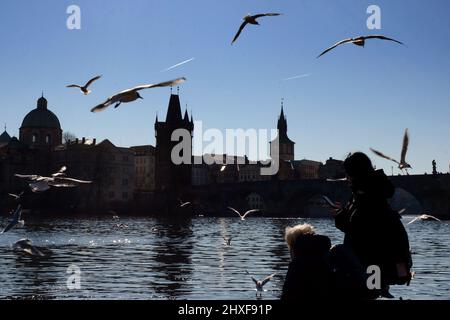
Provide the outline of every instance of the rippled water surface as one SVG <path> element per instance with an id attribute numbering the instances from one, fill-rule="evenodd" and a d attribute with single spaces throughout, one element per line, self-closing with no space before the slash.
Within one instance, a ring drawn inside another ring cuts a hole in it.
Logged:
<path id="1" fill-rule="evenodd" d="M 6 234 L 0 235 L 0 298 L 61 299 L 255 299 L 254 285 L 245 270 L 261 278 L 274 272 L 278 274 L 267 286 L 262 299 L 279 299 L 289 260 L 289 254 L 283 238 L 284 227 L 306 222 L 312 223 L 319 233 L 329 235 L 334 244 L 341 242 L 344 236 L 334 228 L 333 220 L 321 219 L 298 219 L 250 218 L 243 222 L 233 218 L 197 218 L 181 223 L 177 223 L 149 218 L 124 218 L 117 221 L 107 218 L 48 218 L 28 217 L 25 227 L 14 229 Z M 391 291 L 397 298 L 412 299 L 450 299 L 450 227 L 448 222 L 418 222 L 407 226 L 413 253 L 415 277 L 410 286 L 396 286 Z M 13 251 L 11 247 L 14 242 L 25 237 L 31 239 L 34 245 L 51 250 L 51 256 L 37 260 Z M 67 289 L 68 268 L 73 264 L 81 269 L 81 290 L 71 290 Z M 232 246 L 225 246 L 222 236 L 233 236 Z M 1 217 L 0 224 L 4 227 L 8 222 L 6 217 Z M 120 229 L 114 226 L 120 223 L 129 227 Z M 405 224 L 413 217 L 404 217 Z"/>

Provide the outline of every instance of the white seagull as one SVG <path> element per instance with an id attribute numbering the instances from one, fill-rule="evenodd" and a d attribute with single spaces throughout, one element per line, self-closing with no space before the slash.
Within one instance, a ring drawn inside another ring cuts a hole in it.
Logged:
<path id="1" fill-rule="evenodd" d="M 394 39 L 386 37 L 382 35 L 369 35 L 367 36 L 361 36 L 354 38 L 349 38 L 338 42 L 332 46 L 321 53 L 317 58 L 319 58 L 323 55 L 341 45 L 350 43 L 361 47 L 364 47 L 367 39 L 378 39 L 392 41 L 397 43 L 403 45 L 403 43 Z"/>
<path id="2" fill-rule="evenodd" d="M 440 222 L 441 220 L 433 216 L 425 214 L 424 214 L 415 218 L 411 221 L 408 224 L 408 225 L 413 223 L 417 221 L 438 221 Z"/>
<path id="3" fill-rule="evenodd" d="M 264 292 L 267 290 L 264 290 L 264 285 L 265 285 L 271 280 L 275 277 L 276 273 L 274 273 L 261 280 L 255 279 L 252 275 L 251 278 L 255 284 L 256 288 L 256 295 L 262 295 L 262 292 Z M 246 273 L 249 275 L 250 275 L 248 271 L 246 269 Z"/>
<path id="4" fill-rule="evenodd" d="M 180 199 L 178 199 L 180 206 L 180 208 L 183 208 L 191 204 L 191 202 L 184 202 Z"/>
<path id="5" fill-rule="evenodd" d="M 93 108 L 92 108 L 91 112 L 95 113 L 103 111 L 110 106 L 114 104 L 114 108 L 118 108 L 122 103 L 127 103 L 132 102 L 138 99 L 144 99 L 140 95 L 138 91 L 151 88 L 173 86 L 178 85 L 186 81 L 186 78 L 183 77 L 173 80 L 156 84 L 151 84 L 138 86 L 130 89 L 125 90 L 108 98 L 106 101 L 100 104 Z"/>
<path id="6" fill-rule="evenodd" d="M 242 215 L 239 211 L 231 207 L 228 207 L 228 209 L 229 209 L 236 213 L 240 216 L 242 222 L 243 221 L 244 221 L 247 216 L 252 213 L 258 212 L 260 211 L 259 209 L 255 209 L 249 210 Z"/>
<path id="7" fill-rule="evenodd" d="M 44 257 L 45 255 L 42 251 L 37 248 L 33 246 L 31 240 L 27 239 L 22 239 L 13 244 L 13 248 L 14 250 L 21 251 L 31 256 L 38 257 Z"/>
<path id="8" fill-rule="evenodd" d="M 23 219 L 22 221 L 21 218 L 22 209 L 20 204 L 15 211 L 13 215 L 12 220 L 8 225 L 3 231 L 2 234 L 3 234 L 9 231 L 16 226 L 19 225 L 22 227 L 23 227 L 25 223 Z"/>
<path id="9" fill-rule="evenodd" d="M 91 184 L 93 181 L 87 181 L 66 177 L 64 172 L 59 172 L 50 177 L 35 175 L 27 175 L 15 174 L 16 177 L 29 180 L 29 185 L 33 193 L 37 193 L 44 192 L 50 189 L 50 187 L 65 188 L 70 188 L 77 187 L 81 184 Z"/>
<path id="10" fill-rule="evenodd" d="M 91 79 L 83 86 L 78 85 L 74 84 L 66 86 L 68 88 L 79 88 L 84 95 L 87 95 L 93 91 L 89 90 L 88 91 L 88 87 L 94 82 L 100 79 L 103 76 L 99 75 L 101 76 L 97 76 Z"/>
<path id="11" fill-rule="evenodd" d="M 248 24 L 256 25 L 260 25 L 257 20 L 259 18 L 267 16 L 279 16 L 283 14 L 277 13 L 264 13 L 266 14 L 249 15 L 251 14 L 248 15 L 243 18 L 244 21 L 241 25 L 231 44 L 232 44 L 237 40 L 241 33 L 247 25 Z"/>
<path id="12" fill-rule="evenodd" d="M 394 162 L 398 164 L 398 168 L 403 171 L 404 169 L 408 175 L 408 173 L 407 168 L 412 168 L 411 165 L 406 162 L 406 155 L 408 150 L 409 142 L 409 134 L 408 129 L 406 129 L 404 135 L 400 161 L 398 161 L 386 155 L 381 152 L 371 148 L 370 149 L 372 152 L 381 157 Z"/>

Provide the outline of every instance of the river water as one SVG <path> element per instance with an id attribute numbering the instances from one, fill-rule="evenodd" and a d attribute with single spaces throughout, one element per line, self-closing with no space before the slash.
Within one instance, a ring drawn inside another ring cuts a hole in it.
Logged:
<path id="1" fill-rule="evenodd" d="M 56 218 L 28 217 L 25 226 L 0 235 L 0 299 L 235 299 L 255 299 L 254 285 L 246 270 L 259 279 L 275 272 L 277 276 L 266 285 L 262 299 L 279 299 L 289 260 L 289 254 L 283 238 L 285 227 L 307 222 L 313 224 L 319 233 L 328 235 L 334 244 L 341 243 L 343 236 L 329 219 L 284 219 L 255 217 L 242 221 L 236 218 L 196 218 L 181 223 L 141 217 L 114 220 L 110 218 Z M 416 275 L 410 286 L 394 286 L 391 291 L 397 299 L 450 299 L 450 222 L 430 222 L 416 222 L 406 226 L 410 238 Z M 36 246 L 51 250 L 47 258 L 33 259 L 12 249 L 12 244 L 22 238 L 30 238 Z M 221 236 L 233 236 L 232 245 L 226 246 Z M 0 225 L 4 227 L 8 222 L 7 217 L 0 217 Z M 414 217 L 407 216 L 403 218 L 405 225 Z M 117 228 L 120 222 L 128 227 Z"/>

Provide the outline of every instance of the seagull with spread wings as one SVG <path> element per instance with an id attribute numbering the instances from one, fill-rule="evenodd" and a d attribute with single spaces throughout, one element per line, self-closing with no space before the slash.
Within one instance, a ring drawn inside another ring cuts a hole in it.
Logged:
<path id="1" fill-rule="evenodd" d="M 258 212 L 260 211 L 259 209 L 255 209 L 249 210 L 242 215 L 239 211 L 231 207 L 228 207 L 228 209 L 229 209 L 236 213 L 240 216 L 242 222 L 243 221 L 244 221 L 247 216 L 252 213 Z"/>
<path id="2" fill-rule="evenodd" d="M 66 86 L 68 88 L 76 88 L 80 89 L 83 94 L 86 95 L 87 95 L 93 91 L 87 89 L 92 85 L 92 83 L 100 79 L 103 76 L 97 76 L 91 79 L 83 86 L 78 85 L 74 84 Z"/>
<path id="3" fill-rule="evenodd" d="M 408 224 L 408 225 L 418 221 L 436 221 L 441 222 L 441 220 L 433 216 L 425 214 L 424 214 L 415 218 L 411 221 Z"/>
<path id="4" fill-rule="evenodd" d="M 66 176 L 65 172 L 67 169 L 64 165 L 58 172 L 51 175 L 51 177 L 47 177 L 38 175 L 27 175 L 15 174 L 16 177 L 28 180 L 28 183 L 33 193 L 39 193 L 44 192 L 50 189 L 50 187 L 65 188 L 70 188 L 77 187 L 82 184 L 91 184 L 93 181 L 88 181 L 71 178 Z"/>
<path id="5" fill-rule="evenodd" d="M 262 291 L 263 292 L 267 290 L 264 290 L 264 285 L 265 285 L 271 280 L 275 277 L 276 273 L 274 273 L 260 281 L 252 276 L 251 277 L 251 278 L 255 284 L 256 288 L 256 295 L 262 295 Z M 249 275 L 250 275 L 248 271 L 246 269 L 246 273 Z"/>
<path id="6" fill-rule="evenodd" d="M 402 148 L 400 161 L 398 161 L 388 156 L 383 153 L 372 148 L 370 148 L 371 151 L 380 157 L 394 162 L 398 164 L 398 168 L 403 171 L 404 169 L 408 175 L 408 173 L 407 169 L 412 169 L 411 165 L 406 162 L 406 155 L 408 150 L 409 142 L 409 134 L 408 129 L 406 129 L 404 135 Z"/>
<path id="7" fill-rule="evenodd" d="M 321 53 L 317 58 L 319 58 L 330 51 L 341 45 L 348 44 L 350 43 L 361 47 L 364 47 L 367 39 L 378 39 L 392 41 L 397 43 L 403 45 L 403 43 L 394 39 L 386 37 L 382 35 L 371 35 L 367 36 L 362 36 L 354 38 L 349 38 L 338 42 L 332 46 Z"/>
<path id="8" fill-rule="evenodd" d="M 186 78 L 183 77 L 173 80 L 156 84 L 151 84 L 138 86 L 130 89 L 125 90 L 114 95 L 108 98 L 107 100 L 93 108 L 92 108 L 91 112 L 95 113 L 103 111 L 110 106 L 114 104 L 114 108 L 118 108 L 122 103 L 129 103 L 134 101 L 138 99 L 143 99 L 138 92 L 145 89 L 149 89 L 159 87 L 165 87 L 178 85 L 186 81 Z"/>
<path id="9" fill-rule="evenodd" d="M 264 14 L 250 15 L 250 14 L 246 16 L 243 18 L 244 22 L 241 25 L 239 29 L 232 42 L 232 44 L 237 40 L 244 29 L 248 24 L 256 25 L 260 25 L 258 21 L 256 20 L 259 18 L 269 16 L 278 16 L 283 14 L 277 13 L 266 13 Z"/>

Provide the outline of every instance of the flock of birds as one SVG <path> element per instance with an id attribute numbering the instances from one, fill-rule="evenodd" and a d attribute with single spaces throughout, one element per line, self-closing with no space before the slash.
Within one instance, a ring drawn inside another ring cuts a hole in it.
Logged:
<path id="1" fill-rule="evenodd" d="M 36 175 L 23 175 L 17 174 L 14 176 L 27 180 L 32 192 L 37 193 L 48 191 L 51 187 L 64 188 L 69 188 L 76 187 L 83 184 L 89 184 L 93 181 L 85 181 L 67 177 L 65 172 L 68 168 L 64 167 L 57 172 L 48 177 Z M 91 112 L 95 113 L 103 111 L 113 105 L 116 109 L 123 103 L 129 103 L 143 98 L 139 93 L 140 90 L 162 87 L 176 86 L 186 81 L 185 77 L 155 84 L 150 84 L 137 86 L 112 95 L 103 102 L 91 109 Z M 391 41 L 403 45 L 400 41 L 381 35 L 367 35 L 342 40 L 333 45 L 325 50 L 316 57 L 319 58 L 338 47 L 347 44 L 352 44 L 357 46 L 364 47 L 367 40 L 375 39 Z M 408 175 L 407 169 L 412 168 L 406 161 L 406 155 L 409 143 L 409 139 L 408 130 L 406 130 L 403 141 L 403 145 L 401 153 L 400 162 L 375 149 L 371 149 L 376 155 L 388 160 L 395 162 L 400 170 L 405 170 Z M 281 13 L 263 13 L 254 15 L 246 15 L 231 43 L 234 44 L 248 25 L 260 25 L 258 19 L 264 17 L 270 17 L 281 16 Z M 14 250 L 19 250 L 32 256 L 43 257 L 44 253 L 39 249 L 33 246 L 29 239 L 21 239 L 13 245 Z M 2 233 L 6 233 L 16 226 L 24 225 L 24 221 L 21 219 L 22 209 L 20 204 L 12 214 L 11 221 Z M 85 96 L 91 93 L 90 87 L 103 76 L 99 75 L 92 78 L 84 85 L 71 84 L 66 88 L 78 88 Z M 251 277 L 256 287 L 257 296 L 264 291 L 263 287 L 276 275 L 273 274 L 261 280 Z M 229 206 L 228 209 L 235 213 L 244 221 L 248 215 L 260 211 L 255 209 L 243 213 Z M 440 220 L 436 218 L 428 215 L 422 215 L 410 222 L 430 220 Z M 225 246 L 231 246 L 232 237 L 223 237 Z M 183 208 L 191 204 L 191 202 L 184 202 L 180 200 L 179 207 Z M 9 194 L 17 200 L 23 196 L 24 192 L 18 195 Z M 116 214 L 113 219 L 120 219 Z M 226 167 L 222 167 L 221 171 L 225 170 Z"/>
<path id="2" fill-rule="evenodd" d="M 48 190 L 52 187 L 61 188 L 72 188 L 77 187 L 83 184 L 91 184 L 92 181 L 81 180 L 68 177 L 66 173 L 67 167 L 64 165 L 61 169 L 54 173 L 49 177 L 37 175 L 29 175 L 15 174 L 15 177 L 26 179 L 32 193 L 42 193 Z M 47 255 L 42 250 L 33 246 L 30 239 L 25 238 L 19 240 L 13 244 L 13 249 L 34 257 L 43 257 Z M 11 212 L 12 217 L 10 222 L 1 233 L 2 234 L 9 232 L 12 229 L 16 227 L 22 227 L 26 224 L 22 217 L 22 206 L 20 203 L 15 210 Z M 18 194 L 8 194 L 18 202 L 19 202 L 25 194 L 25 190 Z"/>

